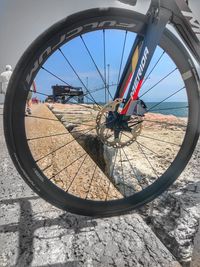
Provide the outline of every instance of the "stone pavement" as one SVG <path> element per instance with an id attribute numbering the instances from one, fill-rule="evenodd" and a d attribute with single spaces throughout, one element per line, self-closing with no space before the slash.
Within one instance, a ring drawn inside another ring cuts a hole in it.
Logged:
<path id="1" fill-rule="evenodd" d="M 56 267 L 61 266 L 72 267 L 85 266 L 89 267 L 94 266 L 138 266 L 156 266 L 161 267 L 180 266 L 174 259 L 171 254 L 159 240 L 138 214 L 134 213 L 118 217 L 108 218 L 92 218 L 74 215 L 60 210 L 47 203 L 34 194 L 24 182 L 18 174 L 9 157 L 6 147 L 3 134 L 2 117 L 2 109 L 0 106 L 0 196 L 0 266 L 16 266 L 20 267 L 35 266 L 47 266 Z"/>

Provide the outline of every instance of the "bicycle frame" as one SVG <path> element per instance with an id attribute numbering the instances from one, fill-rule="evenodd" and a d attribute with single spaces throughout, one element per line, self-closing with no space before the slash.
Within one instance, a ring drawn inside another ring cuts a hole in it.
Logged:
<path id="1" fill-rule="evenodd" d="M 133 45 L 116 92 L 114 99 L 123 98 L 128 88 L 127 96 L 123 101 L 124 105 L 121 114 L 124 115 L 129 116 L 133 114 L 138 105 L 140 105 L 139 98 L 139 93 L 143 83 L 146 72 L 153 56 L 156 48 L 159 43 L 166 26 L 169 22 L 173 24 L 187 45 L 189 49 L 196 59 L 200 62 L 200 25 L 198 21 L 194 19 L 192 12 L 185 1 L 186 0 L 173 0 L 169 1 L 159 0 L 152 0 L 152 2 L 148 14 L 149 14 L 148 23 L 146 27 L 143 31 L 142 35 L 138 35 Z M 135 0 L 134 4 L 136 4 Z"/>

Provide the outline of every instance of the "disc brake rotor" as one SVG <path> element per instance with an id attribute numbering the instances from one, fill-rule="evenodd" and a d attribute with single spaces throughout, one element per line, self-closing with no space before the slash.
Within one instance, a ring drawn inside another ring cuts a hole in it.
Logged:
<path id="1" fill-rule="evenodd" d="M 119 114 L 117 110 L 119 106 L 122 102 L 124 100 L 120 99 L 115 99 L 114 101 L 107 104 L 100 110 L 97 116 L 96 121 L 96 128 L 97 134 L 104 144 L 105 144 L 110 147 L 119 148 L 120 148 L 131 145 L 132 143 L 136 141 L 137 136 L 139 136 L 141 132 L 142 126 L 142 120 L 141 116 L 131 116 L 129 123 L 131 123 L 131 128 L 129 125 L 128 129 L 130 130 L 125 129 L 118 124 L 114 124 L 114 122 Z M 110 113 L 115 115 L 112 116 L 114 117 L 111 121 L 107 120 Z M 115 125 L 112 127 L 110 127 L 111 123 Z"/>

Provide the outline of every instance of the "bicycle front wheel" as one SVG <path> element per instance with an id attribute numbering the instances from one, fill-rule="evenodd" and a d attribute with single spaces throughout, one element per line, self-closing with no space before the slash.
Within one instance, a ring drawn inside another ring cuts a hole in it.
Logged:
<path id="1" fill-rule="evenodd" d="M 142 34 L 142 30 L 146 22 L 146 17 L 127 10 L 111 9 L 103 10 L 95 9 L 74 15 L 54 25 L 38 38 L 24 54 L 16 67 L 9 85 L 6 97 L 4 113 L 4 124 L 6 140 L 10 154 L 18 170 L 24 179 L 36 193 L 57 207 L 76 213 L 86 215 L 113 215 L 128 211 L 150 201 L 163 192 L 175 181 L 186 165 L 192 154 L 198 138 L 199 104 L 198 87 L 188 53 L 179 40 L 166 30 L 151 62 L 139 97 L 145 104 L 147 108 L 144 116 L 135 115 L 130 117 L 125 124 L 121 125 L 118 120 L 119 114 L 113 119 L 109 121 L 109 114 L 115 110 L 116 105 L 121 105 L 113 99 L 126 61 L 137 34 Z M 37 86 L 37 92 L 32 95 L 32 105 L 27 101 L 34 80 Z"/>

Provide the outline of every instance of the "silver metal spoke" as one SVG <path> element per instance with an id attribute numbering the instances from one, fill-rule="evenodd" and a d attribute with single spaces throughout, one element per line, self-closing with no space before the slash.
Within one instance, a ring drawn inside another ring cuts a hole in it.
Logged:
<path id="1" fill-rule="evenodd" d="M 149 165 L 153 171 L 156 177 L 158 178 L 158 175 L 156 171 L 152 165 L 149 159 L 143 149 L 140 145 L 141 144 L 137 143 L 139 149 L 142 153 L 146 159 Z"/>
<path id="2" fill-rule="evenodd" d="M 72 180 L 70 183 L 70 185 L 69 185 L 67 190 L 64 192 L 68 192 L 69 190 L 76 178 L 84 163 L 88 155 L 85 155 L 85 156 L 79 167 Z"/>
<path id="3" fill-rule="evenodd" d="M 71 85 L 56 75 L 52 73 L 52 72 L 48 70 L 44 67 L 42 65 L 41 69 L 42 69 L 54 77 L 62 82 L 68 86 L 72 87 L 71 86 Z"/>
<path id="4" fill-rule="evenodd" d="M 54 119 L 42 117 L 31 115 L 25 115 L 25 117 L 30 118 L 38 119 L 52 121 L 59 122 L 59 120 L 58 119 Z"/>
<path id="5" fill-rule="evenodd" d="M 75 138 L 69 142 L 68 142 L 65 144 L 59 147 L 53 151 L 52 151 L 44 156 L 40 158 L 35 161 L 36 163 L 47 157 L 53 153 L 55 153 L 57 151 L 70 144 L 73 142 L 77 141 L 81 136 L 85 135 L 95 129 L 95 127 L 89 130 L 87 129 L 84 130 L 88 130 L 87 132 L 80 135 L 76 138 Z"/>
<path id="6" fill-rule="evenodd" d="M 101 108 L 98 103 L 97 103 L 92 95 L 82 80 L 75 69 L 74 68 L 70 62 L 61 49 L 60 47 L 59 49 L 58 49 L 66 61 L 77 77 L 81 84 L 82 84 L 86 91 L 90 96 L 93 100 L 96 105 L 101 109 Z"/>
<path id="7" fill-rule="evenodd" d="M 70 166 L 72 165 L 79 160 L 84 156 L 86 155 L 87 157 L 86 153 L 87 154 L 86 152 L 74 160 L 69 164 L 55 174 L 48 179 L 51 180 L 61 173 L 65 170 Z"/>
<path id="8" fill-rule="evenodd" d="M 184 89 L 185 89 L 185 86 L 181 88 L 174 93 L 169 96 L 161 101 L 161 102 L 158 103 L 146 111 L 148 112 L 152 110 L 154 108 L 158 106 L 162 103 L 169 99 L 170 98 L 178 93 Z"/>
<path id="9" fill-rule="evenodd" d="M 114 163 L 112 167 L 111 176 L 110 174 L 111 177 L 109 181 L 108 189 L 106 195 L 106 199 L 105 199 L 107 202 L 108 195 L 110 188 L 111 183 L 111 179 L 114 180 L 113 174 L 114 172 L 114 170 L 116 163 L 118 151 L 118 148 L 116 149 L 115 150 Z"/>
<path id="10" fill-rule="evenodd" d="M 98 67 L 89 49 L 85 42 L 85 41 L 82 35 L 80 37 L 84 46 L 86 49 L 95 67 L 98 73 L 104 84 L 106 84 L 106 82 L 104 78 L 103 77 L 103 76 Z"/>
<path id="11" fill-rule="evenodd" d="M 107 88 L 106 73 L 106 45 L 105 34 L 105 30 L 103 30 L 103 45 L 104 51 L 103 49 L 104 57 L 104 74 L 105 88 L 105 103 L 107 103 L 107 99 L 106 95 L 107 93 L 106 92 Z"/>
<path id="12" fill-rule="evenodd" d="M 139 137 L 146 138 L 160 142 L 172 145 L 180 147 L 180 145 L 170 142 L 162 140 L 148 136 L 142 135 L 140 133 Z"/>
<path id="13" fill-rule="evenodd" d="M 87 192 L 87 194 L 85 198 L 86 200 L 88 197 L 88 195 L 90 191 L 92 185 L 93 179 L 94 181 L 94 177 L 97 167 L 97 165 L 95 165 L 94 171 L 92 175 L 92 177 L 90 183 L 89 188 Z"/>
<path id="14" fill-rule="evenodd" d="M 156 155 L 160 157 L 162 156 L 160 155 L 156 152 L 149 148 L 143 144 L 139 143 L 141 142 L 136 141 L 138 144 L 147 150 Z M 169 162 L 170 164 L 173 163 L 165 158 L 165 160 Z"/>
<path id="15" fill-rule="evenodd" d="M 120 161 L 121 165 L 120 163 L 121 167 L 121 170 L 123 182 L 124 196 L 126 195 L 125 186 L 124 173 L 122 161 L 122 153 L 120 148 Z M 121 139 L 121 138 L 120 137 L 120 139 Z"/>
<path id="16" fill-rule="evenodd" d="M 119 70 L 118 77 L 117 85 L 119 85 L 119 84 L 121 73 L 122 66 L 123 62 L 125 49 L 126 45 L 127 35 L 127 30 L 125 33 L 123 45 L 122 49 L 122 53 L 121 58 Z"/>
<path id="17" fill-rule="evenodd" d="M 153 89 L 159 84 L 162 82 L 171 75 L 177 70 L 177 67 L 174 69 L 161 79 L 155 84 L 151 87 L 145 92 L 140 96 L 140 98 L 147 94 L 148 93 Z"/>
<path id="18" fill-rule="evenodd" d="M 163 57 L 166 52 L 164 50 L 160 56 L 151 70 L 148 74 L 144 81 L 142 86 L 144 86 L 144 85 L 149 78 L 151 74 L 152 74 L 154 70 L 157 66 Z"/>
<path id="19" fill-rule="evenodd" d="M 170 126 L 185 127 L 186 129 L 187 125 L 182 124 L 178 124 L 170 123 L 163 121 L 159 121 L 147 119 L 144 119 L 143 122 L 152 122 L 153 123 L 166 125 Z"/>
<path id="20" fill-rule="evenodd" d="M 88 130 L 86 129 L 81 129 L 83 130 L 79 130 L 71 132 L 67 132 L 58 134 L 54 134 L 45 136 L 41 136 L 32 138 L 28 138 L 27 141 L 31 141 L 45 138 L 54 137 L 59 136 L 72 134 L 82 132 Z"/>
<path id="21" fill-rule="evenodd" d="M 127 160 L 128 161 L 131 168 L 134 174 L 136 179 L 139 183 L 142 188 L 143 188 L 143 185 L 141 185 L 140 181 L 137 177 L 136 171 L 135 170 L 131 163 L 131 161 L 128 157 L 126 153 L 124 148 L 122 148 L 122 149 Z"/>
<path id="22" fill-rule="evenodd" d="M 175 107 L 165 108 L 155 109 L 150 110 L 152 111 L 161 111 L 170 110 L 174 110 L 185 109 L 189 108 L 189 106 L 186 106 L 182 107 Z"/>

